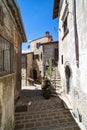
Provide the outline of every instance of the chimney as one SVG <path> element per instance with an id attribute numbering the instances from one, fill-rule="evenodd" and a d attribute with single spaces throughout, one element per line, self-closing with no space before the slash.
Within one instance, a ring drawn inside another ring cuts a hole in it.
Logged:
<path id="1" fill-rule="evenodd" d="M 52 37 L 49 32 L 50 31 L 46 31 L 46 35 L 48 38 L 48 42 L 49 42 L 53 41 Z"/>
<path id="2" fill-rule="evenodd" d="M 50 35 L 49 31 L 46 31 L 46 36 L 49 36 Z"/>

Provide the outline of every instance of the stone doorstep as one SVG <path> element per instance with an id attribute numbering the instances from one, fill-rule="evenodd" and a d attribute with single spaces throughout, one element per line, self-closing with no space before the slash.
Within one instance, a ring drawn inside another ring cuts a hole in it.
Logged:
<path id="1" fill-rule="evenodd" d="M 76 125 L 69 125 L 71 126 L 67 125 L 68 126 L 63 125 L 59 126 L 61 125 L 54 124 L 49 126 L 38 124 L 34 126 L 34 124 L 32 123 L 30 124 L 26 124 L 25 126 L 23 125 L 19 125 L 15 127 L 15 130 L 80 130 L 80 128 Z M 31 128 L 31 126 L 32 126 L 32 127 Z"/>
<path id="2" fill-rule="evenodd" d="M 15 109 L 15 112 L 27 112 L 28 110 L 27 105 L 19 105 L 21 106 L 17 106 Z"/>

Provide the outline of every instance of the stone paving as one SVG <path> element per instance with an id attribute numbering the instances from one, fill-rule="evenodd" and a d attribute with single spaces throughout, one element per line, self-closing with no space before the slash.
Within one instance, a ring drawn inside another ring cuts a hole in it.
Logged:
<path id="1" fill-rule="evenodd" d="M 15 130 L 80 130 L 80 129 L 73 118 L 68 109 L 65 109 L 63 103 L 59 97 L 52 97 L 49 99 L 44 99 L 42 95 L 42 91 L 40 90 L 22 90 L 21 95 L 20 93 L 20 98 L 17 103 L 15 109 Z"/>

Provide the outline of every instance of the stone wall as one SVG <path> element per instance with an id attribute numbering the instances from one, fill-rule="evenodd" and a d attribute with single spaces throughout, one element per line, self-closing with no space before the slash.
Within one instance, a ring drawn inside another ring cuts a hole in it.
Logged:
<path id="1" fill-rule="evenodd" d="M 0 10 L 2 13 L 0 12 L 0 36 L 6 41 L 7 45 L 8 43 L 13 46 L 13 52 L 11 56 L 12 56 L 13 62 L 12 66 L 9 67 L 13 68 L 11 72 L 5 74 L 2 72 L 0 70 L 0 73 L 3 73 L 2 77 L 1 74 L 0 77 L 0 130 L 13 130 L 14 128 L 14 100 L 16 100 L 19 95 L 21 88 L 21 43 L 22 41 L 20 33 L 18 30 L 17 24 L 12 14 L 13 8 L 10 8 L 8 4 L 8 1 L 4 0 L 0 0 Z M 4 43 L 1 40 L 0 42 L 0 46 L 2 42 L 2 47 Z M 14 10 L 16 9 L 15 6 L 15 4 L 11 5 L 14 6 Z M 12 2 L 14 1 L 9 1 Z M 0 50 L 2 49 L 1 47 Z"/>
<path id="2" fill-rule="evenodd" d="M 28 77 L 33 78 L 33 72 L 32 74 L 33 70 L 33 53 L 28 53 L 27 56 L 27 79 Z"/>
<path id="3" fill-rule="evenodd" d="M 43 54 L 42 52 L 43 56 L 43 64 L 42 75 L 45 76 L 44 73 L 45 75 L 47 61 L 51 58 L 51 59 L 55 60 L 55 49 L 58 49 L 58 42 L 55 42 L 51 43 L 43 44 Z M 58 55 L 58 54 L 57 53 L 57 55 Z M 57 60 L 57 62 L 58 62 L 58 61 Z"/>
<path id="4" fill-rule="evenodd" d="M 33 63 L 33 70 L 34 68 L 37 72 L 37 77 L 38 81 L 41 81 L 42 73 L 42 67 L 43 69 L 42 64 L 42 58 L 41 57 L 43 49 L 42 46 L 37 47 L 38 42 L 39 44 L 48 42 L 48 37 L 46 36 L 44 37 L 43 37 L 36 39 L 32 41 L 31 40 L 30 47 L 31 52 L 33 52 L 34 56 L 37 55 L 38 55 L 38 58 L 34 58 Z"/>
<path id="5" fill-rule="evenodd" d="M 26 86 L 27 84 L 27 54 L 22 54 L 22 55 L 21 59 L 22 57 L 21 64 L 22 64 L 21 67 L 22 67 L 21 70 L 21 76 L 22 80 L 21 78 L 22 84 L 22 86 Z"/>

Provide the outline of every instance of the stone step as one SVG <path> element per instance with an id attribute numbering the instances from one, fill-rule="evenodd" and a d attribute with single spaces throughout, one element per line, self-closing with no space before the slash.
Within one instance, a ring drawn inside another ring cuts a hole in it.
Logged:
<path id="1" fill-rule="evenodd" d="M 75 126 L 76 127 L 75 121 L 74 120 L 70 114 L 69 111 L 65 110 L 60 106 L 59 108 L 53 110 L 51 109 L 50 111 L 50 109 L 47 111 L 48 110 L 44 111 L 37 111 L 33 112 L 33 111 L 26 113 L 28 112 L 24 112 L 16 113 L 15 116 L 15 124 L 16 122 L 15 130 L 20 129 L 20 130 L 24 129 L 23 130 L 27 129 L 29 130 L 34 128 L 35 130 L 36 128 L 39 129 L 37 128 L 41 129 L 45 127 L 43 126 L 48 127 L 52 127 L 56 125 L 58 126 L 56 127 L 61 126 L 58 128 L 63 127 L 61 128 L 65 127 L 64 128 L 68 126 L 68 128 L 72 126 Z M 67 117 L 67 121 L 66 119 Z"/>
<path id="2" fill-rule="evenodd" d="M 48 100 L 43 98 L 43 96 L 41 96 L 41 91 L 36 90 L 34 91 L 29 90 L 27 91 L 23 90 L 23 91 L 20 96 L 20 98 L 17 104 L 16 103 L 15 116 L 15 129 L 13 130 L 75 130 L 74 127 L 77 130 L 80 130 L 72 116 L 68 109 L 65 109 L 64 106 L 63 101 L 57 96 L 59 95 L 53 96 Z M 59 94 L 59 91 L 58 92 Z"/>
<path id="3" fill-rule="evenodd" d="M 61 79 L 55 78 L 51 78 L 51 81 L 61 81 Z"/>

